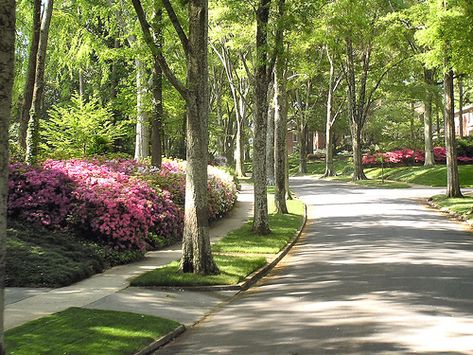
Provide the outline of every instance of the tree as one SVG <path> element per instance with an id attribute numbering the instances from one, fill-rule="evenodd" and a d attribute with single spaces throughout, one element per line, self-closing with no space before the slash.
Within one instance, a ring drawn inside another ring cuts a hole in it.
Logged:
<path id="1" fill-rule="evenodd" d="M 187 59 L 187 82 L 185 86 L 171 70 L 158 45 L 153 38 L 140 0 L 131 0 L 137 14 L 145 41 L 151 51 L 156 62 L 171 83 L 186 101 L 187 109 L 187 153 L 185 210 L 183 244 L 183 255 L 181 261 L 181 268 L 183 272 L 189 272 L 201 274 L 216 274 L 218 270 L 211 253 L 208 229 L 207 169 L 208 159 L 208 126 L 209 104 L 208 71 L 208 0 L 189 0 L 188 6 L 189 32 L 187 36 L 169 1 L 163 0 L 163 5 L 178 35 Z"/>
<path id="2" fill-rule="evenodd" d="M 268 213 L 266 170 L 266 139 L 268 104 L 268 88 L 272 70 L 272 66 L 269 62 L 268 43 L 268 26 L 271 0 L 259 0 L 256 15 L 257 32 L 256 33 L 256 57 L 255 80 L 255 99 L 253 161 L 254 195 L 254 207 L 253 232 L 257 234 L 265 235 L 270 233 Z"/>
<path id="3" fill-rule="evenodd" d="M 8 136 L 12 105 L 12 90 L 14 75 L 15 32 L 15 12 L 16 6 L 14 0 L 0 0 L 0 107 L 0 283 L 1 287 L 0 294 L 0 354 L 5 354 L 4 337 L 4 300 L 5 270 L 6 244 L 7 201 L 8 185 Z"/>
<path id="4" fill-rule="evenodd" d="M 35 79 L 37 59 L 39 41 L 40 37 L 41 17 L 41 0 L 34 0 L 33 13 L 33 26 L 32 30 L 28 61 L 28 67 L 27 76 L 23 93 L 23 100 L 21 110 L 19 129 L 19 143 L 22 149 L 26 151 L 26 138 L 32 100 Z"/>
<path id="5" fill-rule="evenodd" d="M 287 90 L 286 85 L 287 61 L 285 57 L 284 33 L 285 27 L 285 8 L 286 4 L 285 0 L 278 0 L 278 10 L 279 14 L 277 31 L 276 36 L 276 61 L 274 87 L 275 89 L 275 100 L 274 115 L 275 133 L 274 156 L 275 163 L 274 167 L 275 177 L 275 204 L 277 213 L 287 214 L 288 210 L 286 203 L 286 188 L 285 184 L 286 176 L 286 162 L 287 158 L 286 147 L 287 115 Z"/>
<path id="6" fill-rule="evenodd" d="M 28 124 L 27 141 L 25 161 L 29 164 L 34 164 L 37 158 L 39 148 L 40 126 L 41 107 L 44 88 L 44 77 L 49 30 L 53 9 L 53 0 L 47 0 L 45 4 L 44 12 L 41 24 L 40 36 L 36 61 L 36 69 L 30 116 Z"/>

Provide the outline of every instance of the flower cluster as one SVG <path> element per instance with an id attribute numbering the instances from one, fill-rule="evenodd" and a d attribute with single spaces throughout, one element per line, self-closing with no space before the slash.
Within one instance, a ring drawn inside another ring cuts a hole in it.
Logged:
<path id="1" fill-rule="evenodd" d="M 73 205 L 73 198 L 72 193 L 75 188 L 73 180 L 67 175 L 60 171 L 29 167 L 20 163 L 10 164 L 9 170 L 7 211 L 9 216 L 21 218 L 33 223 L 37 223 L 47 226 L 64 226 L 67 217 Z"/>
<path id="2" fill-rule="evenodd" d="M 20 164 L 10 165 L 8 208 L 9 215 L 21 218 L 50 227 L 72 227 L 80 229 L 87 236 L 117 249 L 143 249 L 146 243 L 158 240 L 169 242 L 179 239 L 182 235 L 185 192 L 185 162 L 165 161 L 160 169 L 140 164 L 130 160 L 101 161 L 71 159 L 73 160 L 48 160 L 39 167 L 30 167 Z M 237 192 L 231 176 L 219 169 L 210 167 L 208 184 L 210 220 L 219 218 L 232 208 L 236 200 Z"/>
<path id="3" fill-rule="evenodd" d="M 384 153 L 366 154 L 363 156 L 362 161 L 363 165 L 372 166 L 378 165 L 382 162 L 389 165 L 405 165 L 422 164 L 425 160 L 424 152 L 420 150 L 403 149 L 401 150 L 396 150 Z M 446 160 L 446 147 L 435 147 L 433 150 L 435 162 L 444 163 Z M 473 158 L 464 156 L 458 156 L 458 161 L 462 163 L 473 163 Z"/>

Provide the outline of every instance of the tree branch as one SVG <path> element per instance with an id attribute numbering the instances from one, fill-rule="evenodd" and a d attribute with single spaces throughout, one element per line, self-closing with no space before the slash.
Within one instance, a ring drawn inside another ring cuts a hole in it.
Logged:
<path id="1" fill-rule="evenodd" d="M 186 57 L 188 56 L 189 50 L 189 44 L 188 39 L 175 12 L 169 0 L 162 0 L 164 6 L 173 26 L 175 29 L 179 37 L 185 53 Z"/>
<path id="2" fill-rule="evenodd" d="M 143 37 L 146 43 L 150 49 L 157 62 L 163 71 L 166 77 L 175 88 L 181 95 L 186 101 L 188 97 L 188 90 L 185 86 L 175 75 L 168 65 L 161 51 L 154 41 L 150 31 L 150 26 L 147 20 L 142 6 L 140 0 L 131 0 L 136 12 L 142 31 Z"/>

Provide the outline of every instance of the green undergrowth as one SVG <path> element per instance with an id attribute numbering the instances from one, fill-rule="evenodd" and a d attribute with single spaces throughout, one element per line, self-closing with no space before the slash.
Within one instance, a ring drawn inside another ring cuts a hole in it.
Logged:
<path id="1" fill-rule="evenodd" d="M 432 199 L 436 204 L 442 208 L 445 208 L 451 211 L 458 213 L 464 217 L 468 220 L 473 222 L 473 197 L 469 196 L 462 198 L 448 198 L 444 195 L 437 195 L 432 197 Z"/>
<path id="2" fill-rule="evenodd" d="M 447 176 L 447 169 L 445 165 L 432 166 L 434 167 L 415 166 L 388 168 L 384 168 L 384 176 L 386 179 L 393 180 L 415 184 L 424 185 L 435 187 L 442 187 L 446 186 Z M 473 165 L 459 165 L 459 169 L 460 183 L 462 187 L 473 187 Z M 365 170 L 365 172 L 369 178 L 380 179 L 382 175 L 382 168 L 370 168 Z"/>
<path id="3" fill-rule="evenodd" d="M 219 275 L 198 275 L 190 273 L 182 273 L 179 269 L 179 262 L 175 261 L 165 266 L 143 274 L 132 280 L 131 286 L 176 286 L 233 285 L 241 281 L 247 276 L 265 265 L 267 261 L 264 256 L 257 256 L 253 254 L 276 254 L 293 238 L 300 227 L 304 216 L 304 204 L 298 200 L 292 200 L 287 202 L 290 214 L 278 215 L 274 213 L 274 204 L 270 202 L 269 224 L 272 232 L 267 235 L 256 235 L 251 232 L 251 221 L 226 236 L 212 246 L 215 261 L 220 271 Z"/>
<path id="4" fill-rule="evenodd" d="M 7 331 L 5 336 L 8 354 L 26 355 L 37 354 L 133 354 L 150 344 L 157 339 L 174 330 L 178 327 L 179 323 L 165 319 L 146 315 L 123 312 L 70 308 L 65 311 L 53 314 L 27 323 L 23 325 Z"/>
<path id="5" fill-rule="evenodd" d="M 68 285 L 81 280 L 112 266 L 137 260 L 143 257 L 141 252 L 123 252 L 113 251 L 75 236 L 73 234 L 59 231 L 52 231 L 44 228 L 13 220 L 9 220 L 7 234 L 6 272 L 5 285 L 11 287 L 59 287 Z"/>
<path id="6" fill-rule="evenodd" d="M 275 214 L 273 203 L 269 203 L 271 212 L 269 216 L 269 224 L 271 229 L 271 233 L 267 235 L 256 235 L 251 231 L 252 223 L 251 221 L 240 228 L 230 233 L 221 240 L 212 246 L 212 250 L 219 253 L 226 252 L 236 253 L 271 254 L 276 254 L 292 239 L 300 227 L 304 216 L 304 206 L 302 202 L 298 200 L 289 200 L 287 203 L 290 214 L 281 215 Z"/>
<path id="7" fill-rule="evenodd" d="M 179 270 L 179 262 L 175 261 L 165 266 L 143 274 L 132 280 L 131 286 L 192 286 L 215 285 L 231 285 L 236 284 L 244 279 L 248 275 L 266 264 L 266 259 L 262 257 L 219 255 L 215 255 L 214 260 L 221 272 L 217 275 L 200 275 L 189 273 L 184 273 Z"/>

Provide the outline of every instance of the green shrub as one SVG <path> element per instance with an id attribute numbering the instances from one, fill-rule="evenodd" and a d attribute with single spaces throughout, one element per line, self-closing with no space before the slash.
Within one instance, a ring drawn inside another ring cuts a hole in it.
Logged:
<path id="1" fill-rule="evenodd" d="M 122 122 L 113 122 L 110 108 L 103 106 L 97 98 L 92 98 L 87 102 L 80 96 L 74 95 L 71 100 L 70 104 L 66 106 L 55 106 L 49 111 L 50 119 L 45 122 L 42 132 L 42 139 L 47 148 L 48 154 L 48 158 L 52 158 L 50 153 L 54 150 L 54 158 L 64 159 L 78 157 L 89 157 L 96 155 L 112 152 L 114 143 L 120 138 L 126 136 L 126 125 Z"/>

